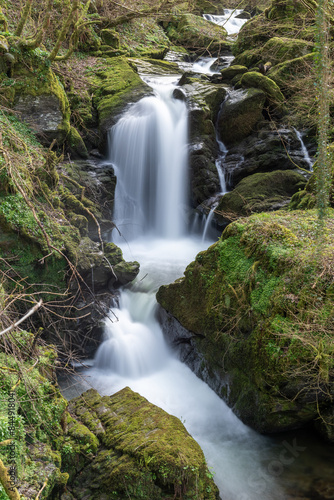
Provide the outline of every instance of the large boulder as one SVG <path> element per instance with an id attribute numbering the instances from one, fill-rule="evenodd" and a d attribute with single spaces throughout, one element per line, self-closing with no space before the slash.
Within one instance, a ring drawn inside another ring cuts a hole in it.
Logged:
<path id="1" fill-rule="evenodd" d="M 258 72 L 254 71 L 250 71 L 242 75 L 239 85 L 245 88 L 254 88 L 262 90 L 266 94 L 267 102 L 271 112 L 282 113 L 284 110 L 283 102 L 284 104 L 284 97 L 279 88 L 277 84 L 270 78 Z"/>
<path id="2" fill-rule="evenodd" d="M 219 114 L 217 122 L 218 133 L 221 141 L 227 146 L 240 141 L 252 133 L 255 129 L 257 124 L 263 117 L 262 113 L 264 104 L 266 100 L 266 95 L 262 90 L 251 88 L 244 90 L 243 89 L 231 91 L 224 103 Z"/>
<path id="3" fill-rule="evenodd" d="M 182 359 L 224 399 L 244 422 L 261 432 L 278 432 L 306 425 L 328 416 L 327 426 L 323 425 L 321 431 L 331 440 L 334 435 L 329 431 L 332 420 L 334 385 L 333 340 L 333 277 L 331 268 L 334 227 L 334 211 L 330 210 L 326 224 L 326 238 L 317 240 L 322 253 L 315 247 L 317 214 L 313 211 L 279 212 L 254 215 L 230 224 L 225 230 L 220 240 L 198 256 L 186 269 L 184 277 L 169 285 L 161 287 L 157 294 L 158 301 L 165 310 L 163 322 L 164 329 L 174 346 L 180 346 Z"/>
<path id="4" fill-rule="evenodd" d="M 15 87 L 14 108 L 21 120 L 25 121 L 28 125 L 37 135 L 40 141 L 46 145 L 50 145 L 53 140 L 57 141 L 59 145 L 63 144 L 66 138 L 69 138 L 71 132 L 70 119 L 70 106 L 64 89 L 53 71 L 50 68 L 44 72 L 43 78 L 37 78 L 36 76 L 26 75 L 17 70 L 17 75 Z"/>
<path id="5" fill-rule="evenodd" d="M 179 419 L 168 414 L 128 388 L 126 388 L 111 396 L 102 397 L 94 390 L 90 390 L 70 403 L 69 410 L 73 416 L 81 421 L 99 439 L 99 448 L 92 460 L 74 479 L 71 490 L 78 500 L 87 498 L 125 500 L 131 496 L 132 500 L 147 499 L 161 499 L 172 498 L 179 499 L 218 500 L 219 494 L 208 470 L 203 453 L 199 446 L 189 434 Z"/>
<path id="6" fill-rule="evenodd" d="M 215 218 L 222 224 L 229 222 L 231 218 L 235 218 L 254 213 L 277 210 L 288 204 L 293 194 L 305 187 L 306 181 L 305 177 L 299 173 L 288 170 L 283 171 L 278 170 L 268 173 L 259 173 L 251 175 L 245 178 L 230 192 L 224 195 L 217 206 Z M 224 214 L 228 214 L 227 218 Z"/>

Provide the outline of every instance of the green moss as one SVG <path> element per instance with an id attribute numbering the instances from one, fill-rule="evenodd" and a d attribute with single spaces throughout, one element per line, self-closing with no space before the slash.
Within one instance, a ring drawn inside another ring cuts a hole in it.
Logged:
<path id="1" fill-rule="evenodd" d="M 266 95 L 270 105 L 275 111 L 284 112 L 283 102 L 284 104 L 284 97 L 280 90 L 278 86 L 272 79 L 265 76 L 258 72 L 251 71 L 244 74 L 240 81 L 240 85 L 247 88 L 256 88 L 262 90 Z"/>
<path id="2" fill-rule="evenodd" d="M 88 391 L 81 397 L 71 402 L 71 411 L 91 429 L 96 429 L 97 425 L 103 430 L 99 435 L 105 449 L 89 467 L 85 469 L 85 476 L 81 484 L 77 481 L 74 486 L 74 492 L 89 495 L 93 489 L 103 493 L 113 493 L 109 498 L 125 499 L 130 492 L 133 499 L 148 498 L 162 499 L 171 496 L 176 498 L 209 500 L 217 498 L 217 490 L 206 466 L 204 456 L 197 443 L 193 440 L 179 420 L 151 404 L 138 394 L 132 392 L 128 387 L 109 397 L 100 397 L 95 390 Z"/>
<path id="3" fill-rule="evenodd" d="M 148 16 L 147 18 L 135 19 L 130 22 L 119 25 L 116 29 L 120 48 L 125 49 L 128 55 L 132 57 L 142 56 L 151 57 L 159 59 L 163 58 L 170 46 L 170 42 L 163 29 L 159 26 L 154 18 Z"/>
<path id="4" fill-rule="evenodd" d="M 220 73 L 221 73 L 222 81 L 225 82 L 230 82 L 234 77 L 238 75 L 241 77 L 244 73 L 248 71 L 246 66 L 239 65 L 233 65 L 229 67 L 222 69 Z"/>
<path id="5" fill-rule="evenodd" d="M 278 64 L 271 70 L 270 74 L 270 78 L 280 87 L 285 88 L 287 84 L 308 74 L 310 67 L 313 63 L 314 58 L 313 54 L 307 54 L 307 55 Z"/>
<path id="6" fill-rule="evenodd" d="M 247 215 L 254 212 L 261 212 L 271 210 L 274 206 L 278 207 L 282 204 L 285 204 L 292 195 L 305 187 L 306 181 L 304 177 L 300 174 L 292 171 L 275 171 L 267 173 L 256 173 L 245 178 L 229 193 L 222 197 L 217 208 L 218 212 L 228 213 L 233 213 L 239 216 L 243 215 Z M 216 217 L 220 217 L 218 213 Z"/>
<path id="7" fill-rule="evenodd" d="M 314 43 L 307 41 L 294 38 L 280 37 L 273 37 L 265 44 L 261 50 L 261 55 L 262 60 L 270 61 L 273 66 L 279 63 L 289 60 L 304 56 L 313 51 Z"/>
<path id="8" fill-rule="evenodd" d="M 149 88 L 140 78 L 125 59 L 120 57 L 116 57 L 107 61 L 102 60 L 100 65 L 93 69 L 87 70 L 86 74 L 91 80 L 94 91 L 93 102 L 98 111 L 100 126 L 103 130 L 109 128 L 110 125 L 123 110 L 128 103 L 129 95 L 132 99 L 138 99 L 151 92 Z"/>
<path id="9" fill-rule="evenodd" d="M 226 41 L 226 30 L 219 26 L 208 22 L 201 17 L 191 14 L 185 14 L 178 16 L 173 16 L 166 29 L 166 33 L 172 42 L 183 46 L 189 50 L 198 53 L 202 53 L 219 54 L 220 52 L 230 48 L 231 43 Z"/>

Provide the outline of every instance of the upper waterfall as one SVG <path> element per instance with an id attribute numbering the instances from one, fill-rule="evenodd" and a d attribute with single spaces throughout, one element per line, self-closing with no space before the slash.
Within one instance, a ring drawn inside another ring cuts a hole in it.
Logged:
<path id="1" fill-rule="evenodd" d="M 148 96 L 131 106 L 110 131 L 109 142 L 109 159 L 114 166 L 117 179 L 114 207 L 114 221 L 123 238 L 129 240 L 145 235 L 167 238 L 177 238 L 185 233 L 185 223 L 183 209 L 187 194 L 186 183 L 187 159 L 187 109 L 185 103 L 172 97 L 172 92 L 175 87 L 169 83 L 159 84 L 155 82 L 153 86 L 156 92 L 156 96 Z"/>

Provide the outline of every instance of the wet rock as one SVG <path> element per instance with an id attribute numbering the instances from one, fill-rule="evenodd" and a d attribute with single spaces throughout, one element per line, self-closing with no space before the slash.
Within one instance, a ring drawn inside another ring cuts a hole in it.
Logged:
<path id="1" fill-rule="evenodd" d="M 197 143 L 193 144 L 190 148 L 189 160 L 191 181 L 191 197 L 192 205 L 196 207 L 219 191 L 220 186 L 219 179 L 215 162 L 218 152 L 216 144 L 207 138 L 205 142 Z"/>
<path id="2" fill-rule="evenodd" d="M 295 131 L 287 128 L 276 128 L 271 126 L 266 120 L 258 124 L 258 131 L 240 142 L 229 147 L 228 151 L 224 160 L 224 170 L 231 180 L 232 185 L 236 185 L 242 179 L 248 175 L 258 172 L 266 172 L 276 170 L 293 170 L 298 166 L 307 171 L 309 170 L 309 166 L 302 150 L 300 142 L 297 137 Z M 316 152 L 311 144 L 309 150 L 311 155 Z"/>
<path id="3" fill-rule="evenodd" d="M 269 173 L 260 173 L 248 176 L 239 183 L 233 190 L 222 197 L 217 207 L 217 215 L 214 216 L 220 224 L 229 223 L 232 217 L 239 217 L 256 212 L 261 212 L 278 210 L 289 203 L 291 196 L 299 190 L 303 189 L 306 183 L 305 177 L 297 172 L 277 170 Z M 228 214 L 228 218 L 218 214 Z"/>
<path id="4" fill-rule="evenodd" d="M 261 90 L 253 88 L 245 90 L 235 90 L 230 93 L 224 103 L 219 114 L 217 122 L 218 133 L 221 140 L 227 146 L 234 144 L 240 141 L 251 134 L 255 129 L 257 124 L 263 117 L 262 113 L 264 104 L 266 99 L 266 94 Z"/>

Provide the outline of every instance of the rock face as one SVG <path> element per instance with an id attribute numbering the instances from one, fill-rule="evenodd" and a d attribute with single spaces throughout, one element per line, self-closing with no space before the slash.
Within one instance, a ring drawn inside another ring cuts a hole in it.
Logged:
<path id="1" fill-rule="evenodd" d="M 334 364 L 331 354 L 333 347 L 333 277 L 328 265 L 332 260 L 331 243 L 333 236 L 334 212 L 330 211 L 328 222 L 328 239 L 323 245 L 321 255 L 314 253 L 315 226 L 316 214 L 312 211 L 253 215 L 229 225 L 218 242 L 197 256 L 195 261 L 188 266 L 182 279 L 159 289 L 157 299 L 164 309 L 163 327 L 172 344 L 181 347 L 181 358 L 224 399 L 244 422 L 261 432 L 275 432 L 295 428 L 318 420 L 319 414 L 328 416 L 327 425 L 321 425 L 321 431 L 329 439 L 333 438 L 329 430 L 332 419 L 334 386 Z"/>
<path id="2" fill-rule="evenodd" d="M 63 117 L 60 107 L 59 99 L 54 95 L 45 95 L 37 96 L 28 95 L 24 96 L 20 96 L 14 110 L 20 113 L 20 117 L 38 134 L 42 136 L 45 134 L 56 139 L 58 133 L 57 130 L 62 123 Z"/>
<path id="3" fill-rule="evenodd" d="M 145 498 L 155 500 L 161 499 L 218 500 L 218 491 L 208 471 L 203 453 L 198 445 L 188 433 L 181 422 L 175 417 L 168 414 L 128 388 L 126 388 L 110 397 L 102 397 L 94 390 L 90 390 L 70 403 L 69 410 L 73 416 L 87 426 L 86 431 L 88 439 L 92 433 L 98 438 L 98 447 L 93 451 L 94 455 L 89 464 L 83 467 L 74 479 L 71 490 L 76 500 L 83 500 L 87 498 L 124 500 L 130 497 L 134 500 Z"/>
<path id="4" fill-rule="evenodd" d="M 191 197 L 192 205 L 195 207 L 212 196 L 219 191 L 219 179 L 215 163 L 218 153 L 218 149 L 215 136 L 216 134 L 214 125 L 222 102 L 224 101 L 227 91 L 224 85 L 211 83 L 204 75 L 200 76 L 190 72 L 184 74 L 180 80 L 179 85 L 187 99 L 189 112 L 189 132 L 191 144 L 189 161 L 191 184 Z"/>
<path id="5" fill-rule="evenodd" d="M 294 130 L 287 128 L 276 128 L 266 121 L 264 121 L 258 124 L 259 130 L 238 143 L 231 146 L 228 151 L 224 160 L 224 169 L 231 182 L 235 185 L 248 175 L 259 172 L 269 172 L 275 170 L 288 170 L 295 169 L 297 165 L 308 172 L 309 166 L 306 160 L 299 141 Z M 308 143 L 308 150 L 312 156 L 315 154 L 314 144 Z"/>

